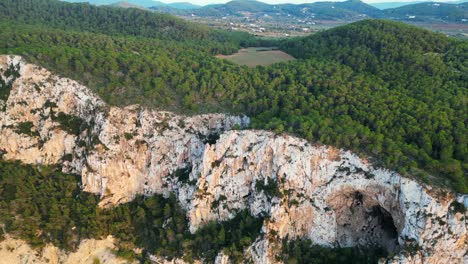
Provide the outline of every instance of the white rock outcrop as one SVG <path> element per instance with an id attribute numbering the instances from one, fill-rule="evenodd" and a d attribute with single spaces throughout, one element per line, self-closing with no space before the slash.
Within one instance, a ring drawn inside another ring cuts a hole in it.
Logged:
<path id="1" fill-rule="evenodd" d="M 232 218 L 240 211 L 245 210 L 256 216 L 267 216 L 261 234 L 246 252 L 255 263 L 277 263 L 276 256 L 281 246 L 280 239 L 308 237 L 315 243 L 328 246 L 378 245 L 396 253 L 390 261 L 394 263 L 467 263 L 467 215 L 454 211 L 451 205 L 455 200 L 466 204 L 468 200 L 466 196 L 420 184 L 391 171 L 375 167 L 369 162 L 348 151 L 325 146 L 313 145 L 300 138 L 257 130 L 230 130 L 235 126 L 243 127 L 249 123 L 248 118 L 221 114 L 210 114 L 189 117 L 132 106 L 121 108 L 108 106 L 85 87 L 74 81 L 56 76 L 44 69 L 27 63 L 17 56 L 0 56 L 0 67 L 4 69 L 11 64 L 19 64 L 20 76 L 14 80 L 8 100 L 0 104 L 6 107 L 0 113 L 0 151 L 5 159 L 14 159 L 33 164 L 61 164 L 65 171 L 81 174 L 83 190 L 100 194 L 102 198 L 101 206 L 109 206 L 129 201 L 137 194 L 164 194 L 175 193 L 182 206 L 186 209 L 192 232 L 209 220 L 224 220 Z M 229 263 L 228 258 L 220 253 L 216 263 Z"/>
<path id="2" fill-rule="evenodd" d="M 19 56 L 1 56 L 0 67 L 5 69 L 10 65 L 19 65 L 20 77 L 15 80 L 4 111 L 0 111 L 0 148 L 4 153 L 3 158 L 35 164 L 63 164 L 65 171 L 81 174 L 84 191 L 102 194 L 103 203 L 117 204 L 131 200 L 135 194 L 166 193 L 172 191 L 172 179 L 168 177 L 178 169 L 184 168 L 201 159 L 206 141 L 235 125 L 244 126 L 249 122 L 249 118 L 218 114 L 209 114 L 190 117 L 177 115 L 169 112 L 153 111 L 135 106 L 120 108 L 108 106 L 87 88 L 72 80 L 55 76 L 48 71 L 35 65 L 25 63 Z M 26 131 L 21 130 L 21 125 L 32 128 Z"/>
<path id="3" fill-rule="evenodd" d="M 16 264 L 37 263 L 60 264 L 58 263 L 69 264 L 92 264 L 96 263 L 107 264 L 128 264 L 131 262 L 117 257 L 112 251 L 116 249 L 114 238 L 110 236 L 102 240 L 89 239 L 82 241 L 76 251 L 71 253 L 67 253 L 52 245 L 48 244 L 38 252 L 30 247 L 25 241 L 12 238 L 7 235 L 6 239 L 0 242 L 0 264 Z M 136 260 L 132 264 L 138 263 Z"/>
<path id="4" fill-rule="evenodd" d="M 266 215 L 270 217 L 264 224 L 264 240 L 258 240 L 251 250 L 259 263 L 274 259 L 270 249 L 277 247 L 279 239 L 307 237 L 317 244 L 332 246 L 378 245 L 395 252 L 411 246 L 421 248 L 417 253 L 421 255 L 420 260 L 425 263 L 436 263 L 443 259 L 451 263 L 462 263 L 467 250 L 466 229 L 466 215 L 455 212 L 450 205 L 457 198 L 461 203 L 465 196 L 423 186 L 392 171 L 373 167 L 370 163 L 350 152 L 324 146 L 313 146 L 306 141 L 295 137 L 276 135 L 270 132 L 245 130 L 225 132 L 214 145 L 207 146 L 201 162 L 195 166 L 192 173 L 200 174 L 197 184 L 199 192 L 193 197 L 189 210 L 190 222 L 194 230 L 206 221 L 232 218 L 240 210 L 247 209 L 254 215 Z M 269 196 L 261 187 L 271 182 L 277 185 L 279 195 Z M 405 259 L 410 256 L 403 255 L 399 258 Z"/>

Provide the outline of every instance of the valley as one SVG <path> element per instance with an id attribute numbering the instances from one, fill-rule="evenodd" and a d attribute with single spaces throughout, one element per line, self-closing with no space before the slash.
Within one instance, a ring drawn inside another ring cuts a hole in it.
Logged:
<path id="1" fill-rule="evenodd" d="M 228 30 L 248 32 L 258 36 L 283 38 L 287 37 L 302 36 L 364 19 L 374 18 L 389 19 L 415 25 L 438 32 L 461 38 L 466 38 L 468 31 L 468 14 L 467 3 L 462 1 L 444 3 L 432 2 L 413 2 L 397 5 L 390 3 L 387 8 L 378 9 L 373 5 L 357 0 L 351 0 L 340 2 L 326 2 L 295 4 L 270 4 L 253 0 L 235 0 L 222 4 L 210 4 L 205 6 L 175 5 L 154 1 L 148 1 L 130 0 L 131 3 L 123 2 L 114 5 L 126 8 L 131 7 L 143 8 L 160 13 L 168 13 L 182 18 L 189 21 L 206 24 L 211 27 Z M 104 5 L 114 3 L 110 1 L 91 1 L 92 4 Z"/>
<path id="2" fill-rule="evenodd" d="M 463 24 L 447 19 L 436 25 L 432 17 L 412 23 L 375 18 L 382 11 L 356 0 L 337 3 L 314 3 L 309 5 L 320 10 L 306 31 L 295 21 L 301 13 L 288 17 L 298 6 L 290 4 L 276 6 L 253 1 L 237 1 L 209 7 L 209 15 L 189 15 L 191 20 L 148 10 L 154 2 L 148 0 L 143 7 L 133 8 L 134 2 L 110 6 L 107 0 L 94 5 L 53 0 L 0 0 L 0 263 L 165 263 L 462 263 L 467 262 L 468 150 L 466 125 L 468 86 L 468 42 L 433 30 L 451 30 L 456 35 Z M 207 8 L 178 3 L 178 13 Z M 273 8 L 280 13 L 270 19 L 264 13 Z M 419 10 L 431 15 L 433 6 Z M 312 18 L 309 8 L 304 18 Z M 434 26 L 426 31 L 421 25 Z"/>

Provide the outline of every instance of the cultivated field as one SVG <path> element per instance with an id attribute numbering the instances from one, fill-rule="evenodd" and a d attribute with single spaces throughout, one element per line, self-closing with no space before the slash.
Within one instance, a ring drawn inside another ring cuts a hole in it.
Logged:
<path id="1" fill-rule="evenodd" d="M 257 47 L 253 48 L 240 49 L 237 53 L 230 55 L 217 55 L 218 58 L 226 59 L 240 65 L 245 65 L 249 67 L 254 67 L 260 65 L 264 66 L 279 62 L 294 60 L 294 57 L 282 51 L 271 48 L 266 48 Z"/>

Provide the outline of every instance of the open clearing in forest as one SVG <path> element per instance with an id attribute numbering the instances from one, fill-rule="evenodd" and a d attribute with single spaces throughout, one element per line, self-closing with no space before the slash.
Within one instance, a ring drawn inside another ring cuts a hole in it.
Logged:
<path id="1" fill-rule="evenodd" d="M 289 61 L 294 60 L 294 57 L 284 52 L 271 47 L 252 47 L 250 48 L 242 49 L 235 53 L 231 55 L 218 55 L 215 57 L 219 58 L 226 59 L 240 65 L 245 65 L 249 67 L 254 67 L 260 65 L 264 66 L 279 62 Z"/>

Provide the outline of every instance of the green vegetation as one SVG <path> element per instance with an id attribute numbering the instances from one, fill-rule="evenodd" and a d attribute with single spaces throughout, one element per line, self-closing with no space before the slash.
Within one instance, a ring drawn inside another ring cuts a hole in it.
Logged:
<path id="1" fill-rule="evenodd" d="M 468 146 L 466 140 L 466 103 L 468 84 L 468 43 L 399 23 L 377 20 L 362 21 L 307 37 L 272 43 L 263 43 L 251 36 L 211 30 L 175 18 L 133 9 L 117 9 L 52 1 L 5 0 L 0 2 L 0 53 L 21 55 L 31 62 L 40 64 L 62 75 L 76 79 L 87 85 L 111 105 L 141 104 L 150 107 L 187 113 L 222 111 L 247 114 L 252 117 L 252 127 L 296 134 L 310 141 L 342 147 L 372 156 L 382 165 L 429 183 L 449 186 L 460 192 L 468 192 Z M 98 197 L 80 191 L 77 177 L 60 173 L 56 168 L 27 166 L 0 160 L 0 220 L 5 226 L 7 232 L 27 240 L 32 246 L 41 247 L 47 241 L 66 249 L 74 249 L 82 239 L 112 234 L 119 239 L 118 255 L 130 259 L 144 259 L 128 250 L 134 246 L 141 247 L 147 252 L 171 258 L 184 255 L 187 261 L 199 258 L 211 260 L 221 248 L 237 262 L 242 262 L 242 249 L 253 241 L 260 231 L 263 218 L 255 218 L 243 212 L 230 221 L 209 224 L 193 234 L 189 234 L 185 213 L 173 197 L 136 197 L 133 202 L 106 210 L 97 208 Z M 290 62 L 250 68 L 215 58 L 215 54 L 229 54 L 244 46 L 276 45 L 298 59 Z M 374 261 L 374 254 L 359 257 L 359 252 L 347 249 L 329 250 L 311 246 L 310 242 L 300 240 L 286 245 L 282 259 L 290 263 L 314 263 L 318 257 L 340 264 L 343 255 L 357 262 Z M 55 118 L 64 130 L 77 136 L 89 126 L 85 121 L 59 112 Z M 273 180 L 266 183 L 257 182 L 254 186 L 268 195 L 278 195 L 278 184 Z M 0 99 L 7 99 L 12 85 L 3 78 L 0 83 Z M 176 171 L 174 176 L 185 182 L 189 179 L 187 170 Z M 24 123 L 17 128 L 24 133 L 32 133 L 32 124 Z M 14 77 L 18 70 L 12 66 L 2 74 Z M 212 144 L 218 135 L 206 137 L 206 143 Z M 453 210 L 463 211 L 459 204 L 452 204 Z M 97 138 L 79 144 L 97 143 Z"/>
<path id="2" fill-rule="evenodd" d="M 131 249 L 137 247 L 144 248 L 144 253 L 149 253 L 170 258 L 182 257 L 189 262 L 201 258 L 212 261 L 221 249 L 238 263 L 243 261 L 243 249 L 251 244 L 260 233 L 260 229 L 263 223 L 263 218 L 253 218 L 247 211 L 240 212 L 231 220 L 217 223 L 211 222 L 201 228 L 194 234 L 189 233 L 186 214 L 173 195 L 167 199 L 159 195 L 148 197 L 137 196 L 132 202 L 108 209 L 97 208 L 99 198 L 95 195 L 80 191 L 79 176 L 62 174 L 57 168 L 42 166 L 36 167 L 15 162 L 8 162 L 0 159 L 0 222 L 4 224 L 6 232 L 27 241 L 32 247 L 43 247 L 47 242 L 67 250 L 75 250 L 82 239 L 90 238 L 102 238 L 112 233 L 119 241 L 119 248 L 116 252 L 117 255 L 126 259 L 139 259 L 143 260 L 144 256 L 135 254 Z"/>
<path id="3" fill-rule="evenodd" d="M 15 128 L 16 133 L 23 134 L 30 136 L 34 136 L 38 134 L 37 132 L 32 130 L 33 126 L 34 127 L 33 123 L 28 121 L 29 122 L 22 122 L 17 125 L 16 130 Z"/>
<path id="4" fill-rule="evenodd" d="M 461 192 L 468 192 L 466 128 L 463 118 L 467 114 L 466 101 L 468 82 L 468 42 L 458 41 L 404 24 L 378 20 L 366 20 L 330 30 L 308 37 L 284 41 L 280 47 L 300 60 L 254 68 L 241 67 L 214 57 L 210 46 L 189 41 L 176 41 L 131 37 L 123 37 L 45 29 L 5 23 L 0 35 L 0 53 L 22 54 L 30 61 L 41 64 L 64 75 L 84 82 L 110 104 L 121 105 L 140 103 L 147 106 L 187 113 L 222 111 L 247 114 L 252 117 L 252 127 L 296 134 L 310 141 L 342 147 L 372 156 L 384 166 L 429 183 L 449 186 Z"/>
<path id="5" fill-rule="evenodd" d="M 456 3 L 456 4 L 437 2 L 438 3 L 428 2 L 423 3 L 418 3 L 383 10 L 383 14 L 387 17 L 395 19 L 409 20 L 408 15 L 416 16 L 410 20 L 413 22 L 416 21 L 440 21 L 442 20 L 459 23 L 468 16 L 468 3 Z"/>
<path id="6" fill-rule="evenodd" d="M 186 183 L 190 183 L 189 178 L 190 180 L 190 174 L 192 170 L 192 166 L 190 165 L 184 168 L 177 169 L 174 173 L 175 176 L 179 182 Z"/>
<path id="7" fill-rule="evenodd" d="M 3 0 L 0 4 L 0 13 L 4 19 L 21 23 L 36 25 L 42 25 L 52 28 L 68 30 L 85 31 L 95 33 L 104 33 L 110 35 L 126 35 L 163 38 L 170 39 L 181 40 L 185 38 L 202 39 L 210 37 L 210 31 L 208 28 L 185 22 L 182 20 L 168 15 L 156 14 L 136 9 L 124 9 L 108 7 L 98 7 L 85 3 L 73 4 L 65 3 L 55 0 L 38 0 L 34 1 L 20 0 Z"/>
<path id="8" fill-rule="evenodd" d="M 455 202 L 452 202 L 450 206 L 453 211 L 453 212 L 458 213 L 464 214 L 466 212 L 466 208 L 465 208 L 464 204 L 457 201 L 453 201 Z"/>
<path id="9" fill-rule="evenodd" d="M 279 197 L 282 195 L 281 194 L 278 183 L 275 179 L 271 178 L 268 178 L 266 183 L 262 181 L 256 181 L 255 184 L 255 188 L 257 192 L 259 192 L 263 191 L 265 195 L 269 196 L 270 197 Z"/>
<path id="10" fill-rule="evenodd" d="M 303 263 L 314 264 L 343 263 L 341 264 L 354 263 L 359 263 L 363 264 L 372 263 L 378 263 L 379 258 L 384 257 L 387 255 L 384 250 L 378 249 L 365 249 L 364 253 L 362 249 L 352 248 L 330 248 L 313 245 L 309 239 L 297 239 L 299 240 L 288 241 L 284 240 L 283 243 L 282 255 L 278 256 L 278 260 L 282 260 L 284 263 L 291 264 L 298 264 Z"/>
<path id="11" fill-rule="evenodd" d="M 58 112 L 57 116 L 52 115 L 52 119 L 60 124 L 60 128 L 63 130 L 67 131 L 69 133 L 74 135 L 78 135 L 88 127 L 88 126 L 87 122 L 80 118 L 73 115 L 66 114 L 62 112 Z"/>
<path id="12" fill-rule="evenodd" d="M 5 69 L 0 69 L 0 100 L 7 101 L 8 98 L 12 87 L 12 84 L 16 78 L 17 79 L 20 76 L 19 71 L 19 66 L 17 65 L 10 65 Z"/>
<path id="13" fill-rule="evenodd" d="M 218 141 L 220 137 L 220 134 L 218 133 L 210 133 L 212 134 L 208 134 L 205 138 L 202 134 L 201 137 L 204 144 L 208 144 L 212 145 L 216 143 L 217 139 Z"/>
<path id="14" fill-rule="evenodd" d="M 211 222 L 207 224 L 197 231 L 191 242 L 191 247 L 183 250 L 183 253 L 187 253 L 185 259 L 185 260 L 190 262 L 191 260 L 190 256 L 192 255 L 196 258 L 203 258 L 212 262 L 220 251 L 222 251 L 231 257 L 234 263 L 245 263 L 245 260 L 243 256 L 243 250 L 252 244 L 259 235 L 263 222 L 263 218 L 257 218 L 253 217 L 246 211 L 241 211 L 231 220 L 219 223 Z"/>
<path id="15" fill-rule="evenodd" d="M 70 31 L 96 33 L 114 36 L 130 36 L 178 41 L 186 41 L 197 42 L 220 53 L 231 52 L 237 49 L 239 45 L 246 46 L 258 45 L 261 41 L 246 33 L 238 32 L 229 33 L 224 31 L 212 30 L 205 26 L 187 22 L 173 16 L 136 9 L 126 9 L 104 6 L 99 7 L 85 3 L 67 3 L 56 0 L 39 0 L 35 1 L 25 0 L 1 0 L 0 5 L 0 20 L 22 24 L 40 26 L 49 29 L 56 29 Z"/>
<path id="16" fill-rule="evenodd" d="M 97 206 L 99 200 L 98 196 L 81 191 L 79 176 L 64 174 L 54 167 L 24 165 L 19 162 L 9 162 L 0 159 L 0 222 L 5 224 L 5 232 L 25 240 L 36 249 L 42 247 L 48 242 L 66 250 L 74 250 L 84 238 L 103 238 L 110 234 L 118 239 L 118 248 L 114 253 L 118 256 L 130 261 L 137 260 L 144 262 L 147 253 L 169 258 L 182 257 L 190 263 L 197 259 L 213 262 L 220 250 L 230 256 L 234 263 L 246 263 L 242 251 L 252 244 L 259 235 L 264 218 L 251 216 L 247 211 L 241 211 L 231 220 L 219 222 L 209 222 L 193 234 L 189 233 L 186 213 L 180 206 L 173 195 L 166 199 L 159 194 L 149 197 L 137 196 L 132 202 L 107 209 L 102 209 Z M 360 263 L 364 260 L 373 259 L 369 263 L 374 262 L 374 255 L 369 256 L 354 249 L 331 249 L 312 246 L 309 240 L 298 240 L 290 243 L 284 242 L 285 247 L 281 259 L 289 263 L 342 263 L 344 255 L 349 263 Z M 136 247 L 145 249 L 142 255 L 136 254 L 132 249 Z"/>
<path id="17" fill-rule="evenodd" d="M 248 48 L 246 49 L 242 49 L 236 53 L 231 55 L 220 55 L 216 57 L 226 59 L 235 63 L 239 65 L 245 65 L 251 67 L 255 67 L 260 65 L 265 66 L 270 65 L 274 63 L 283 62 L 294 60 L 294 58 L 288 54 L 282 51 L 269 48 Z"/>
<path id="18" fill-rule="evenodd" d="M 130 37 L 116 37 L 96 34 L 67 32 L 59 30 L 47 30 L 29 26 L 12 25 L 7 23 L 0 26 L 0 53 L 20 54 L 26 57 L 31 62 L 40 64 L 63 75 L 80 81 L 95 91 L 105 100 L 114 105 L 124 105 L 138 103 L 148 106 L 157 106 L 162 109 L 171 110 L 186 109 L 190 111 L 210 111 L 223 109 L 216 99 L 223 94 L 224 86 L 230 86 L 232 81 L 228 79 L 224 80 L 225 74 L 236 76 L 243 75 L 245 70 L 212 57 L 210 49 L 216 49 L 216 53 L 226 47 L 218 47 L 205 43 L 179 42 L 155 39 L 146 39 Z M 221 70 L 222 74 L 217 73 Z"/>
<path id="19" fill-rule="evenodd" d="M 268 4 L 260 1 L 244 0 L 234 0 L 223 4 L 208 5 L 203 7 L 189 10 L 183 10 L 170 8 L 163 6 L 155 6 L 151 8 L 155 11 L 177 15 L 190 16 L 194 14 L 201 17 L 224 17 L 228 16 L 236 17 L 243 16 L 244 12 L 249 12 L 255 15 L 261 15 L 266 14 L 274 18 L 274 22 L 297 18 L 310 18 L 312 15 L 315 19 L 322 20 L 338 20 L 355 19 L 360 18 L 364 14 L 370 17 L 379 17 L 383 12 L 363 2 L 354 0 L 338 2 L 325 1 L 313 3 L 295 4 Z"/>
<path id="20" fill-rule="evenodd" d="M 124 136 L 126 140 L 130 140 L 133 139 L 134 135 L 131 133 L 126 133 L 128 132 L 124 133 Z"/>
<path id="21" fill-rule="evenodd" d="M 41 167 L 24 166 L 18 162 L 7 162 L 0 160 L 0 222 L 5 224 L 5 230 L 9 233 L 25 240 L 33 247 L 42 247 L 47 241 L 62 248 L 70 250 L 75 248 L 81 239 L 100 235 L 102 229 L 96 226 L 97 207 L 98 197 L 81 191 L 78 184 L 78 177 L 64 174 L 51 167 L 39 166 Z"/>
<path id="22" fill-rule="evenodd" d="M 314 87 L 313 95 L 324 98 L 319 107 L 309 106 L 313 109 L 320 109 L 318 115 L 342 122 L 331 124 L 331 131 L 320 136 L 322 142 L 347 148 L 364 150 L 380 158 L 385 166 L 396 169 L 407 175 L 413 175 L 429 182 L 437 182 L 437 179 L 427 178 L 427 172 L 439 177 L 445 185 L 451 182 L 453 187 L 462 192 L 468 192 L 468 180 L 466 174 L 468 151 L 466 140 L 467 129 L 460 117 L 467 115 L 466 101 L 468 82 L 467 65 L 468 42 L 458 42 L 440 35 L 395 22 L 369 20 L 355 23 L 309 37 L 284 43 L 283 48 L 297 57 L 303 58 L 307 61 L 316 60 L 337 62 L 345 68 L 336 72 L 342 77 L 333 76 L 322 88 Z M 295 123 L 305 127 L 308 121 Z"/>

